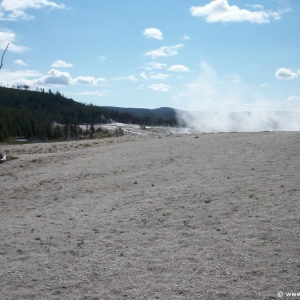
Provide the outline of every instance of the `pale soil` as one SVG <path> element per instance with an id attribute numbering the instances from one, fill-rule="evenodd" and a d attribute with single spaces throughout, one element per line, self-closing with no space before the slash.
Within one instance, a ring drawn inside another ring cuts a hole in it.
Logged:
<path id="1" fill-rule="evenodd" d="M 101 140 L 48 144 L 38 144 L 1 147 L 0 152 L 17 157 L 0 165 L 0 299 L 227 299 L 279 299 L 276 292 L 300 292 L 300 213 L 299 209 L 300 189 L 299 183 L 300 163 L 300 134 L 295 132 L 275 133 L 236 133 L 185 135 L 135 137 L 131 136 Z"/>

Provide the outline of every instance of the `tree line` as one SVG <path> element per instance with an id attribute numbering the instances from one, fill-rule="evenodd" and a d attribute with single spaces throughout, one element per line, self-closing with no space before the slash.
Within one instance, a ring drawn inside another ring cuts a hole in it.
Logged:
<path id="1" fill-rule="evenodd" d="M 121 112 L 90 104 L 86 104 L 80 103 L 66 97 L 58 91 L 54 93 L 50 90 L 39 89 L 35 91 L 30 90 L 27 86 L 22 88 L 9 88 L 1 86 L 0 89 L 0 141 L 6 140 L 10 137 L 23 136 L 26 138 L 35 137 L 41 139 L 77 138 L 80 133 L 80 129 L 79 124 L 89 124 L 93 127 L 93 124 L 113 122 L 113 121 L 122 123 L 152 126 L 177 126 L 177 121 L 175 117 L 167 118 L 156 116 L 134 115 L 127 112 Z"/>

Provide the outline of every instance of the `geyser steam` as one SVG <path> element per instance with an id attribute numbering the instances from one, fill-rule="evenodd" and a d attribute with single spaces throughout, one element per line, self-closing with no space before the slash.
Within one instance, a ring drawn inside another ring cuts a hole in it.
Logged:
<path id="1" fill-rule="evenodd" d="M 232 113 L 188 112 L 178 111 L 177 116 L 183 126 L 205 132 L 248 132 L 271 131 L 300 131 L 300 113 L 296 112 L 240 112 Z"/>
<path id="2" fill-rule="evenodd" d="M 208 132 L 247 132 L 270 131 L 300 131 L 300 97 L 294 95 L 284 99 L 279 95 L 271 96 L 274 100 L 270 100 L 270 96 L 264 95 L 264 88 L 258 87 L 256 89 L 246 84 L 238 74 L 232 75 L 221 75 L 203 61 L 200 65 L 201 70 L 199 75 L 195 81 L 186 85 L 186 90 L 178 95 L 175 100 L 186 111 L 178 111 L 177 116 L 182 125 L 199 131 Z"/>

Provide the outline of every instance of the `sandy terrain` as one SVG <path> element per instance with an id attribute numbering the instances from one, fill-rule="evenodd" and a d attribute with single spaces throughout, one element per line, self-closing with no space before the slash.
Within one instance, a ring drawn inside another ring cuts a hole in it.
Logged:
<path id="1" fill-rule="evenodd" d="M 119 138 L 62 143 L 3 146 L 0 151 L 9 156 L 18 157 L 0 165 L 0 293 L 0 299 L 205 299 L 278 299 L 277 292 L 300 292 L 300 210 L 299 206 L 300 192 L 299 180 L 300 166 L 300 133 L 293 132 L 275 133 L 238 133 L 158 136 L 126 136 Z M 285 297 L 281 299 L 300 299 L 296 297 Z"/>

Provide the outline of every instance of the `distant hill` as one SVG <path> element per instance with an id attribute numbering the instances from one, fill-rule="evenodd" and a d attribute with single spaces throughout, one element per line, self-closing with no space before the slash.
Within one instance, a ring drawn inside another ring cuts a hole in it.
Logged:
<path id="1" fill-rule="evenodd" d="M 134 108 L 112 107 L 114 106 L 102 106 L 105 108 L 112 110 L 118 111 L 124 113 L 129 113 L 135 116 L 145 116 L 156 117 L 160 117 L 164 119 L 175 118 L 177 110 L 172 108 L 166 107 L 162 107 L 155 109 Z"/>

